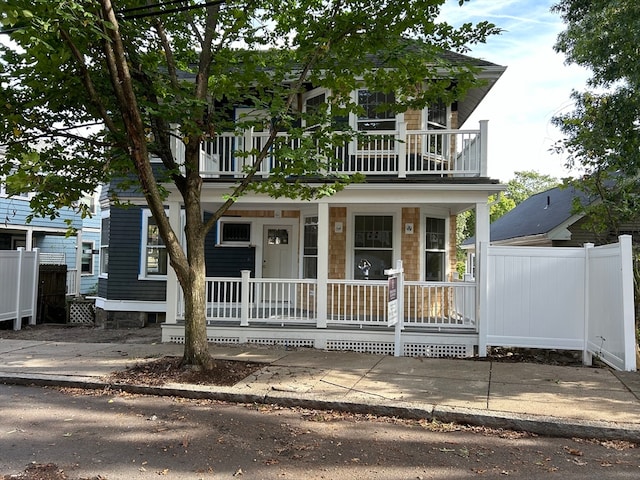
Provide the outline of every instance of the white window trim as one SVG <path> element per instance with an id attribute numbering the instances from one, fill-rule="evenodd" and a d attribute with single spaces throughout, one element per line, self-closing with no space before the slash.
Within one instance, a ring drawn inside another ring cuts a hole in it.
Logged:
<path id="1" fill-rule="evenodd" d="M 35 195 L 35 193 L 31 192 L 24 193 L 20 194 L 11 194 L 7 193 L 5 179 L 0 177 L 0 198 L 9 198 L 15 200 L 30 201 Z"/>
<path id="2" fill-rule="evenodd" d="M 423 130 L 430 130 L 434 128 L 429 124 L 428 119 L 429 110 L 428 106 L 423 108 L 421 117 L 422 127 Z M 447 122 L 444 129 L 449 130 L 452 128 L 451 123 L 452 116 L 451 103 L 446 106 L 446 118 Z"/>
<path id="3" fill-rule="evenodd" d="M 99 263 L 98 277 L 101 278 L 108 278 L 108 271 L 103 273 L 102 269 L 103 263 L 103 251 L 106 249 L 108 252 L 109 245 L 101 245 L 100 247 L 100 251 L 98 265 Z"/>
<path id="4" fill-rule="evenodd" d="M 256 233 L 254 230 L 254 222 L 247 217 L 223 217 L 218 220 L 216 228 L 216 247 L 227 247 L 250 246 L 254 246 L 253 240 Z M 222 232 L 225 224 L 234 224 L 245 224 L 249 225 L 249 241 L 222 241 Z"/>
<path id="5" fill-rule="evenodd" d="M 393 120 L 395 124 L 394 128 L 390 130 L 379 130 L 382 131 L 397 131 L 399 123 L 404 121 L 404 114 L 400 114 L 396 113 L 394 117 L 387 119 L 389 121 Z M 359 102 L 359 91 L 372 91 L 371 89 L 364 86 L 357 88 L 352 94 L 353 101 L 356 105 L 360 105 Z M 352 113 L 350 117 L 352 120 L 351 126 L 356 130 L 354 131 L 359 131 L 358 129 L 360 118 L 356 113 Z M 362 131 L 365 132 L 365 130 Z"/>
<path id="6" fill-rule="evenodd" d="M 141 233 L 140 246 L 139 267 L 138 280 L 151 281 L 166 281 L 168 275 L 146 275 L 146 270 L 145 265 L 146 259 L 147 239 L 148 219 L 153 216 L 149 209 L 142 209 Z M 186 253 L 186 242 L 185 223 L 186 221 L 185 212 L 182 208 L 180 211 L 180 225 L 179 230 L 175 232 Z M 167 257 L 167 270 L 171 269 L 170 261 Z M 165 215 L 169 218 L 169 210 L 165 207 Z"/>
<path id="7" fill-rule="evenodd" d="M 317 212 L 315 213 L 302 213 L 300 219 L 301 217 L 300 229 L 299 233 L 300 237 L 299 241 L 300 249 L 299 247 L 300 253 L 298 264 L 299 264 L 299 270 L 298 275 L 301 279 L 305 278 L 304 275 L 304 258 L 316 258 L 317 263 L 318 254 L 317 252 L 315 256 L 310 255 L 308 256 L 304 254 L 305 244 L 305 233 L 306 219 L 315 217 L 318 221 L 319 216 Z M 319 245 L 316 245 L 316 249 L 319 250 Z"/>
<path id="8" fill-rule="evenodd" d="M 141 234 L 140 245 L 139 270 L 138 280 L 153 281 L 166 281 L 168 275 L 147 275 L 146 270 L 147 235 L 149 218 L 153 216 L 149 209 L 143 209 L 141 214 L 142 218 L 140 230 Z M 168 216 L 169 212 L 166 208 L 164 213 Z M 167 269 L 171 268 L 167 260 Z"/>
<path id="9" fill-rule="evenodd" d="M 381 211 L 373 206 L 370 210 L 366 208 L 361 208 L 347 213 L 347 236 L 345 274 L 345 279 L 354 280 L 354 268 L 355 217 L 363 215 L 368 216 L 393 216 L 393 235 L 392 240 L 393 244 L 392 253 L 392 268 L 395 268 L 397 260 L 401 258 L 400 254 L 401 250 L 401 233 L 400 224 L 402 216 L 402 207 L 391 208 L 386 211 Z"/>
<path id="10" fill-rule="evenodd" d="M 325 102 L 330 110 L 330 106 L 329 99 L 331 92 L 330 90 L 322 87 L 318 87 L 306 92 L 302 94 L 301 103 L 301 108 L 303 113 L 306 113 L 307 109 L 307 103 L 309 99 L 317 97 L 323 95 L 325 96 Z M 306 122 L 305 122 L 304 126 L 307 127 Z M 330 117 L 330 111 L 329 112 Z"/>
<path id="11" fill-rule="evenodd" d="M 95 242 L 90 240 L 86 241 L 83 240 L 81 246 L 82 250 L 81 255 L 81 262 L 80 266 L 81 276 L 84 277 L 95 276 L 95 263 L 93 251 L 95 247 Z M 91 245 L 91 249 L 90 249 L 92 253 L 89 254 L 91 259 L 91 272 L 82 272 L 82 258 L 85 254 L 84 245 Z"/>
<path id="12" fill-rule="evenodd" d="M 426 211 L 421 211 L 420 252 L 420 262 L 421 268 L 420 275 L 421 281 L 427 281 L 426 278 L 426 217 L 430 218 L 443 219 L 445 223 L 445 235 L 444 258 L 444 277 L 443 281 L 447 282 L 451 272 L 449 262 L 450 258 L 450 219 L 449 215 L 442 213 L 436 213 L 432 211 Z M 441 251 L 439 250 L 429 250 L 432 251 Z"/>

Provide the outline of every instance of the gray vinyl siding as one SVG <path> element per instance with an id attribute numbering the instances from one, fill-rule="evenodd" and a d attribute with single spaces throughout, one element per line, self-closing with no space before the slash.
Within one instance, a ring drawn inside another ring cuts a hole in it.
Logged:
<path id="1" fill-rule="evenodd" d="M 109 226 L 109 266 L 108 279 L 102 279 L 100 283 L 100 295 L 109 300 L 157 301 L 165 301 L 166 291 L 166 280 L 139 280 L 142 212 L 140 207 L 120 208 L 112 207 L 110 211 Z"/>
<path id="2" fill-rule="evenodd" d="M 146 280 L 139 280 L 142 213 L 141 207 L 133 207 L 124 209 L 111 207 L 109 218 L 102 220 L 102 241 L 109 246 L 109 267 L 108 278 L 99 279 L 98 296 L 110 300 L 155 301 L 164 301 L 166 293 L 166 281 Z M 251 276 L 255 276 L 255 247 L 244 246 L 234 247 L 224 247 L 216 246 L 216 232 L 214 227 L 207 236 L 205 245 L 206 271 L 207 276 L 239 277 L 241 270 L 251 270 Z"/>
<path id="3" fill-rule="evenodd" d="M 243 246 L 234 247 L 224 246 L 216 246 L 216 226 L 209 233 L 206 238 L 205 249 L 206 271 L 207 277 L 240 277 L 242 270 L 250 270 L 253 278 L 255 275 L 255 247 Z"/>

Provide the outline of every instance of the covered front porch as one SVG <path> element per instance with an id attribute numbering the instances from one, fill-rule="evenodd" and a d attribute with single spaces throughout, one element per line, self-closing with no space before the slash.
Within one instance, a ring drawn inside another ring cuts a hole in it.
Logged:
<path id="1" fill-rule="evenodd" d="M 387 308 L 388 282 L 382 271 L 402 259 L 405 269 L 402 327 L 403 343 L 402 356 L 471 356 L 478 343 L 478 304 L 480 267 L 474 280 L 462 278 L 455 271 L 455 220 L 457 213 L 470 208 L 476 209 L 476 239 L 488 239 L 488 219 L 487 192 L 501 188 L 494 183 L 457 189 L 450 185 L 406 185 L 400 194 L 396 186 L 374 185 L 354 185 L 334 196 L 313 204 L 289 203 L 268 198 L 247 196 L 219 223 L 214 250 L 228 261 L 240 252 L 247 261 L 236 275 L 209 274 L 206 283 L 206 320 L 209 342 L 239 344 L 246 343 L 385 353 L 394 353 L 394 328 L 390 327 Z M 163 341 L 184 342 L 184 301 L 175 276 L 170 270 L 167 280 L 167 319 L 163 327 Z M 440 250 L 429 244 L 429 221 L 435 217 L 442 226 Z M 179 222 L 180 204 L 170 203 L 169 218 Z M 377 222 L 382 218 L 384 223 L 371 227 L 359 227 L 364 220 Z M 429 264 L 435 257 L 439 277 L 434 279 Z M 363 258 L 372 268 L 362 270 Z"/>

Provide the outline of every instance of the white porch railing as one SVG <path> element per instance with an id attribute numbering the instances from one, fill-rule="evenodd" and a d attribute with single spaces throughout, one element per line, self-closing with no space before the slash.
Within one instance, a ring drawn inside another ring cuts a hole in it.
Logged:
<path id="1" fill-rule="evenodd" d="M 326 326 L 382 326 L 387 327 L 387 281 L 327 280 L 326 319 L 317 319 L 318 295 L 317 281 L 310 279 L 280 279 L 250 278 L 246 272 L 241 278 L 233 277 L 208 278 L 206 282 L 206 322 L 227 322 L 244 326 L 269 323 L 285 326 L 306 324 L 313 325 L 326 322 Z M 405 282 L 405 327 L 432 330 L 457 329 L 476 330 L 475 310 L 476 284 L 467 282 Z M 176 320 L 184 320 L 184 296 L 179 288 Z"/>
<path id="2" fill-rule="evenodd" d="M 405 281 L 405 326 L 423 326 L 443 328 L 463 328 L 476 327 L 476 284 L 472 282 L 441 282 L 437 283 L 411 282 Z"/>
<path id="3" fill-rule="evenodd" d="M 478 130 L 420 130 L 408 131 L 403 123 L 398 130 L 361 132 L 357 138 L 333 149 L 335 163 L 329 168 L 329 172 L 350 174 L 358 172 L 368 175 L 394 175 L 402 179 L 409 175 L 425 175 L 474 177 L 486 176 L 487 168 L 486 148 L 487 122 L 482 121 Z M 244 134 L 222 133 L 201 145 L 200 154 L 200 168 L 203 178 L 214 178 L 223 176 L 242 177 L 245 165 L 252 165 L 253 157 L 246 152 L 262 150 L 268 138 L 268 132 L 256 132 L 248 129 Z M 266 176 L 277 166 L 275 156 L 271 153 L 263 161 L 259 174 Z M 288 138 L 285 132 L 277 135 L 286 148 L 296 149 L 300 147 L 301 139 L 282 140 Z M 184 154 L 184 145 L 179 141 L 173 141 L 174 154 L 179 160 Z M 276 143 L 272 148 L 272 153 L 278 147 Z"/>

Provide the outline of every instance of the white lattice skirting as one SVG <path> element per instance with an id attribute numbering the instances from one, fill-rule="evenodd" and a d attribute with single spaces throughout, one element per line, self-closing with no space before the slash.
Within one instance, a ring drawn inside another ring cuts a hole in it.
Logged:
<path id="1" fill-rule="evenodd" d="M 273 328 L 245 327 L 208 327 L 208 343 L 226 345 L 249 345 L 278 346 L 290 348 L 314 348 L 331 351 L 349 351 L 385 355 L 394 355 L 394 333 L 391 327 L 388 332 L 375 331 L 377 332 L 302 328 L 290 328 L 279 330 Z M 477 334 L 464 333 L 452 334 L 405 332 L 401 338 L 401 351 L 403 356 L 412 357 L 453 358 L 472 357 L 477 349 L 478 339 Z M 184 328 L 180 325 L 163 324 L 162 329 L 162 342 L 184 343 Z"/>
<path id="2" fill-rule="evenodd" d="M 83 324 L 92 325 L 95 321 L 95 309 L 93 301 L 79 301 L 73 300 L 68 303 L 68 323 L 73 324 Z"/>

